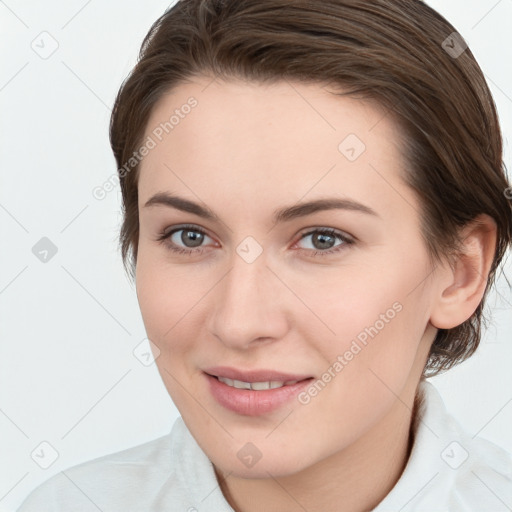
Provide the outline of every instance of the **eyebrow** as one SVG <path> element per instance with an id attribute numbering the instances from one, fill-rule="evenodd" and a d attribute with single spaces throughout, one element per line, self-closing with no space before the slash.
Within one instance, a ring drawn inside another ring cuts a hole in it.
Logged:
<path id="1" fill-rule="evenodd" d="M 273 222 L 276 223 L 288 221 L 322 211 L 338 209 L 352 211 L 380 217 L 376 211 L 369 207 L 363 204 L 353 200 L 344 198 L 324 198 L 294 205 L 276 210 L 273 215 Z M 205 219 L 221 222 L 219 217 L 210 209 L 199 204 L 184 198 L 164 192 L 159 192 L 152 196 L 144 205 L 144 207 L 159 206 L 157 205 L 171 207 L 186 212 L 194 214 Z"/>

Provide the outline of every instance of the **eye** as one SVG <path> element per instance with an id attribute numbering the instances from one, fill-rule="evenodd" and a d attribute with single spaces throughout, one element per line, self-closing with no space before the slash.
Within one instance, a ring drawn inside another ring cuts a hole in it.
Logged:
<path id="1" fill-rule="evenodd" d="M 302 234 L 300 241 L 312 236 L 311 241 L 313 245 L 313 249 L 301 249 L 309 252 L 313 251 L 311 255 L 315 256 L 319 255 L 322 256 L 337 253 L 346 249 L 346 247 L 354 243 L 353 239 L 347 235 L 331 228 L 317 228 L 307 232 L 307 233 Z M 336 238 L 341 241 L 339 244 L 335 245 Z"/>
<path id="2" fill-rule="evenodd" d="M 213 240 L 202 229 L 194 225 L 182 225 L 171 230 L 162 232 L 158 237 L 157 241 L 164 244 L 171 251 L 181 254 L 199 254 L 203 252 L 205 246 L 203 244 L 206 238 Z M 313 256 L 322 256 L 340 252 L 350 245 L 354 243 L 354 239 L 343 233 L 331 228 L 315 228 L 301 235 L 300 241 L 304 240 L 310 237 L 313 245 L 312 249 L 304 248 L 298 249 L 309 253 Z M 341 243 L 335 244 L 337 238 Z"/>
<path id="3" fill-rule="evenodd" d="M 193 225 L 183 225 L 169 231 L 164 231 L 158 236 L 157 241 L 162 243 L 169 249 L 177 253 L 187 254 L 196 253 L 200 253 L 204 250 L 202 244 L 206 238 L 212 239 L 200 228 Z"/>

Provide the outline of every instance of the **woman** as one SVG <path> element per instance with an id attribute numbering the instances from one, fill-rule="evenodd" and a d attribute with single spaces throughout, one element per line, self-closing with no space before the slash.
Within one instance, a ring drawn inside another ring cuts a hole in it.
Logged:
<path id="1" fill-rule="evenodd" d="M 471 437 L 447 412 L 437 391 L 425 378 L 449 369 L 472 355 L 479 344 L 484 300 L 512 238 L 510 187 L 503 167 L 501 134 L 493 101 L 477 62 L 452 25 L 420 0 L 260 0 L 183 0 L 156 21 L 142 44 L 139 62 L 118 92 L 111 120 L 111 144 L 118 166 L 124 207 L 120 241 L 125 266 L 135 281 L 144 323 L 163 382 L 181 414 L 168 436 L 61 472 L 33 492 L 19 510 L 34 510 L 333 511 L 505 510 L 512 505 L 512 460 L 507 452 L 485 440 Z"/>

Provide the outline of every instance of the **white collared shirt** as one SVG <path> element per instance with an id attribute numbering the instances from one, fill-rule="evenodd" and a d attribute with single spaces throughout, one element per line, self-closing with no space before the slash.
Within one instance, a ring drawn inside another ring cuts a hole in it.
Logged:
<path id="1" fill-rule="evenodd" d="M 35 489 L 22 504 L 17 512 L 99 512 L 164 512 L 234 512 L 220 490 L 212 464 L 193 437 L 180 416 L 175 422 L 169 434 L 141 445 L 74 466 L 55 475 Z M 492 443 L 480 438 L 473 438 L 448 413 L 436 388 L 428 381 L 421 381 L 418 387 L 424 398 L 414 426 L 414 442 L 409 460 L 398 482 L 373 512 L 499 512 L 512 510 L 512 458 L 509 453 Z"/>

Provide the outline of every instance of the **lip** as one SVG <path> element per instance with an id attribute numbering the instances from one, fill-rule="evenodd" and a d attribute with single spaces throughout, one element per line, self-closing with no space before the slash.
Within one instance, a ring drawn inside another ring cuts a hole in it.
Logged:
<path id="1" fill-rule="evenodd" d="M 293 399 L 300 391 L 309 386 L 313 378 L 308 378 L 291 385 L 285 385 L 279 388 L 264 390 L 256 390 L 238 389 L 230 386 L 218 380 L 217 377 L 204 373 L 205 378 L 207 379 L 210 391 L 212 395 L 218 403 L 227 409 L 238 414 L 246 416 L 258 416 L 269 413 L 277 409 Z M 259 382 L 257 379 L 249 382 Z M 288 375 L 285 375 L 288 381 Z"/>
<path id="2" fill-rule="evenodd" d="M 219 366 L 202 369 L 204 372 L 212 376 L 222 377 L 251 383 L 256 382 L 278 381 L 281 382 L 293 381 L 295 380 L 299 381 L 313 377 L 310 375 L 288 374 L 268 369 L 254 370 L 240 370 L 233 367 Z"/>

